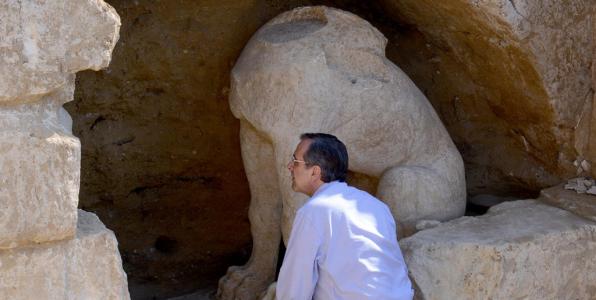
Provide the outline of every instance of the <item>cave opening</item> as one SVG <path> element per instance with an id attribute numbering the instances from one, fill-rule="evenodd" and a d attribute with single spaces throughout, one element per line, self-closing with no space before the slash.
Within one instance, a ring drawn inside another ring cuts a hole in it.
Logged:
<path id="1" fill-rule="evenodd" d="M 258 28 L 281 12 L 304 5 L 324 5 L 349 11 L 368 21 L 388 38 L 386 56 L 408 74 L 431 102 L 452 136 L 466 163 L 469 197 L 487 195 L 524 198 L 535 196 L 539 188 L 558 179 L 548 167 L 541 169 L 541 161 L 552 157 L 523 152 L 527 127 L 515 131 L 504 125 L 519 106 L 506 110 L 495 104 L 496 99 L 516 97 L 514 88 L 510 95 L 499 95 L 511 87 L 491 85 L 493 66 L 477 74 L 461 65 L 461 58 L 452 45 L 425 33 L 388 1 L 327 0 L 183 1 L 136 1 L 108 0 L 122 18 L 120 37 L 109 68 L 98 72 L 87 71 L 77 74 L 75 100 L 65 106 L 74 119 L 73 132 L 82 142 L 80 208 L 96 213 L 117 236 L 132 299 L 163 299 L 202 290 L 212 291 L 228 266 L 244 264 L 250 255 L 251 243 L 248 209 L 250 195 L 242 163 L 238 133 L 239 123 L 231 114 L 228 105 L 230 71 L 247 41 Z M 533 176 L 514 176 L 502 170 L 515 169 L 522 159 L 542 178 L 537 180 Z M 494 161 L 504 145 L 512 144 L 513 156 L 509 161 Z M 377 179 L 352 174 L 352 178 L 372 190 Z M 482 214 L 486 207 L 471 207 L 469 214 Z M 470 45 L 469 56 L 478 55 L 477 49 Z M 474 40 L 462 32 L 465 41 Z"/>

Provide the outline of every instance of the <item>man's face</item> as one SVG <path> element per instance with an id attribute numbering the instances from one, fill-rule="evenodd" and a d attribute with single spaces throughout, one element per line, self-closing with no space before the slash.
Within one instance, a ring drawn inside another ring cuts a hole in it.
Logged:
<path id="1" fill-rule="evenodd" d="M 290 171 L 292 179 L 292 189 L 296 192 L 304 193 L 310 196 L 313 193 L 312 176 L 313 171 L 312 166 L 307 166 L 304 159 L 304 155 L 307 151 L 312 141 L 308 139 L 303 139 L 297 146 L 292 158 L 288 164 L 288 170 Z"/>

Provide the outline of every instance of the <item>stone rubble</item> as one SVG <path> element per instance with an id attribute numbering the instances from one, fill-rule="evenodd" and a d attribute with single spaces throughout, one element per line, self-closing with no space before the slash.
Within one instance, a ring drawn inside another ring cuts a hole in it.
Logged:
<path id="1" fill-rule="evenodd" d="M 564 188 L 568 190 L 573 190 L 580 194 L 584 194 L 585 193 L 593 195 L 596 195 L 596 181 L 593 179 L 589 177 L 579 177 L 568 180 L 567 184 L 564 185 Z"/>

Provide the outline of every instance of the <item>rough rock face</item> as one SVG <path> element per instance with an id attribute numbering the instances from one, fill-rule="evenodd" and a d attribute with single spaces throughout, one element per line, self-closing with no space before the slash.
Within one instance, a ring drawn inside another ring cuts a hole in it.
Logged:
<path id="1" fill-rule="evenodd" d="M 119 17 L 110 6 L 99 0 L 79 1 L 0 1 L 0 139 L 0 239 L 0 299 L 129 299 L 127 283 L 113 233 L 105 228 L 95 215 L 81 211 L 77 213 L 80 167 L 80 142 L 71 132 L 72 121 L 61 105 L 73 99 L 75 80 L 74 73 L 82 69 L 105 67 L 118 37 Z"/>
<path id="2" fill-rule="evenodd" d="M 1 1 L 0 6 L 0 34 L 3 38 L 0 45 L 0 158 L 0 167 L 5 177 L 0 180 L 0 202 L 3 206 L 0 231 L 0 248 L 9 248 L 24 244 L 63 239 L 74 236 L 79 187 L 80 161 L 80 143 L 71 133 L 72 120 L 61 105 L 73 99 L 74 73 L 82 69 L 106 67 L 111 57 L 111 52 L 118 37 L 119 19 L 113 8 L 100 1 L 54 1 L 41 3 L 29 2 Z M 83 18 L 86 26 L 81 26 Z"/>
<path id="3" fill-rule="evenodd" d="M 62 103 L 72 98 L 74 87 L 74 76 L 70 76 L 69 82 L 50 93 L 35 103 L 7 106 L 0 108 L 0 169 L 3 175 L 0 179 L 0 203 L 3 207 L 0 213 L 0 248 L 11 248 L 22 245 L 65 239 L 74 236 L 76 225 L 76 211 L 78 203 L 80 164 L 80 142 L 70 133 L 71 119 L 62 107 Z"/>
<path id="4" fill-rule="evenodd" d="M 571 212 L 575 214 L 596 222 L 596 196 L 588 194 L 580 194 L 573 190 L 564 189 L 564 184 L 545 189 L 540 192 L 540 197 L 537 199 L 545 203 Z"/>
<path id="5" fill-rule="evenodd" d="M 438 227 L 420 232 L 400 242 L 411 278 L 417 287 L 416 295 L 417 299 L 590 299 L 596 294 L 596 223 L 577 216 L 569 212 L 531 200 L 521 200 L 501 204 L 490 209 L 487 214 L 479 217 L 465 217 L 442 224 Z"/>
<path id="6" fill-rule="evenodd" d="M 407 75 L 385 57 L 386 38 L 366 21 L 348 12 L 322 6 L 298 8 L 278 16 L 259 29 L 244 49 L 232 72 L 230 107 L 235 116 L 241 120 L 241 139 L 244 163 L 251 190 L 250 220 L 254 246 L 251 259 L 244 269 L 232 269 L 221 282 L 221 292 L 224 300 L 258 293 L 269 284 L 275 265 L 280 227 L 286 244 L 296 211 L 306 200 L 306 196 L 292 191 L 292 181 L 287 164 L 299 139 L 300 134 L 306 132 L 325 132 L 335 135 L 346 144 L 350 157 L 350 170 L 373 177 L 380 178 L 376 195 L 389 206 L 396 219 L 399 235 L 404 236 L 412 234 L 419 220 L 449 220 L 463 215 L 465 207 L 465 182 L 462 159 L 437 115 L 428 101 Z M 246 281 L 244 277 L 251 278 L 254 282 Z"/>
<path id="7" fill-rule="evenodd" d="M 4 26 L 0 27 L 0 65 L 0 104 L 33 101 L 61 86 L 66 85 L 77 71 L 88 69 L 98 70 L 107 66 L 111 58 L 111 52 L 118 38 L 120 20 L 114 9 L 102 1 L 92 0 L 72 1 L 68 0 L 48 1 L 21 1 L 1 0 L 0 5 L 0 19 Z"/>
<path id="8" fill-rule="evenodd" d="M 591 22 L 594 7 L 591 0 L 579 0 L 564 2 L 547 2 L 539 0 L 433 1 L 410 0 L 406 1 L 382 0 L 387 13 L 418 28 L 429 41 L 427 45 L 431 52 L 428 62 L 435 68 L 431 78 L 414 78 L 440 113 L 465 160 L 469 191 L 501 194 L 518 190 L 534 190 L 559 183 L 559 177 L 572 177 L 579 170 L 572 163 L 586 156 L 591 115 L 592 95 L 590 89 L 590 63 L 593 49 Z"/>
<path id="9" fill-rule="evenodd" d="M 69 240 L 7 250 L 0 251 L 0 299 L 57 299 L 129 299 L 126 275 L 123 270 L 116 239 L 112 231 L 108 230 L 94 214 L 79 210 L 76 237 Z"/>

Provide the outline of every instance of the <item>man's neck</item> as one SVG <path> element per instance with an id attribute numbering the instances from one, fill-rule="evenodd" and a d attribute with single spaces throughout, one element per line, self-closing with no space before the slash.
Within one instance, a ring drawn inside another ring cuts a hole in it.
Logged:
<path id="1" fill-rule="evenodd" d="M 320 190 L 321 187 L 327 183 L 324 182 L 319 180 L 319 181 L 314 184 L 313 186 L 313 190 L 311 194 L 307 196 L 311 197 L 316 194 L 317 191 Z"/>

